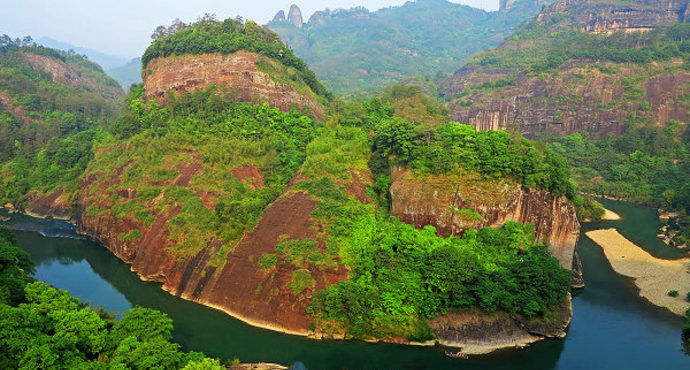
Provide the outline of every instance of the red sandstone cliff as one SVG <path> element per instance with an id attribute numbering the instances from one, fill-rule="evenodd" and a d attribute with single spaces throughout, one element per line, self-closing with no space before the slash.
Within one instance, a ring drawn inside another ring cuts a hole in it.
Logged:
<path id="1" fill-rule="evenodd" d="M 257 67 L 257 63 L 272 64 L 274 69 L 280 68 L 267 58 L 252 53 L 241 51 L 230 55 L 216 54 L 190 55 L 154 59 L 147 66 L 143 76 L 144 86 L 148 98 L 161 98 L 166 96 L 170 91 L 181 92 L 205 88 L 213 84 L 220 86 L 226 86 L 237 92 L 239 101 L 257 104 L 267 102 L 272 106 L 286 112 L 294 108 L 301 110 L 310 110 L 317 119 L 321 120 L 325 118 L 325 111 L 309 88 L 302 85 L 300 91 L 283 81 L 277 76 L 262 71 Z"/>
<path id="2" fill-rule="evenodd" d="M 681 122 L 690 122 L 690 116 L 682 97 L 688 93 L 689 72 L 681 71 L 673 73 L 660 73 L 641 82 L 638 87 L 626 87 L 625 80 L 663 69 L 662 65 L 641 66 L 637 65 L 620 65 L 618 73 L 612 74 L 603 72 L 589 61 L 575 61 L 564 64 L 558 73 L 545 76 L 532 76 L 525 72 L 519 73 L 515 80 L 515 86 L 507 87 L 497 91 L 480 91 L 471 93 L 462 100 L 454 100 L 448 104 L 453 120 L 471 125 L 480 130 L 490 130 L 507 129 L 515 124 L 524 135 L 533 137 L 546 130 L 562 134 L 578 132 L 585 128 L 602 135 L 608 133 L 621 134 L 625 128 L 625 121 L 633 117 L 645 117 L 656 124 L 663 124 L 672 119 Z M 509 71 L 490 70 L 471 66 L 458 71 L 447 87 L 452 91 L 460 92 L 473 85 L 508 77 Z M 642 95 L 641 99 L 627 99 L 632 88 L 639 88 Z M 665 63 L 672 67 L 682 61 Z M 462 101 L 473 101 L 471 105 L 465 106 Z M 648 107 L 639 102 L 648 102 Z"/>
<path id="3" fill-rule="evenodd" d="M 573 286 L 582 286 L 581 272 L 575 251 L 580 229 L 574 208 L 565 197 L 556 197 L 546 191 L 525 189 L 516 184 L 505 181 L 488 181 L 475 174 L 460 171 L 449 175 L 416 175 L 406 169 L 399 169 L 392 174 L 393 182 L 390 189 L 391 199 L 391 213 L 407 223 L 420 227 L 431 225 L 436 227 L 440 235 L 446 236 L 460 234 L 469 228 L 496 227 L 508 221 L 532 224 L 537 239 L 548 243 L 550 251 L 563 267 L 573 271 Z M 480 221 L 470 215 L 457 212 L 464 209 L 475 210 L 481 217 Z"/>
<path id="4" fill-rule="evenodd" d="M 687 1 L 658 0 L 645 0 L 630 2 L 583 0 L 559 0 L 543 10 L 531 25 L 541 36 L 519 34 L 507 40 L 495 51 L 486 54 L 488 60 L 471 63 L 458 71 L 442 85 L 442 94 L 453 97 L 447 104 L 453 120 L 471 125 L 480 130 L 518 128 L 525 136 L 534 137 L 547 130 L 560 134 L 571 134 L 585 129 L 599 136 L 622 133 L 629 122 L 643 119 L 661 125 L 670 120 L 686 123 L 690 121 L 690 115 L 684 101 L 689 92 L 690 74 L 682 68 L 683 60 L 679 59 L 647 63 L 616 63 L 599 60 L 569 60 L 553 70 L 539 73 L 528 67 L 501 68 L 492 66 L 491 58 L 509 61 L 513 52 L 519 54 L 549 46 L 555 35 L 562 31 L 573 30 L 601 34 L 608 34 L 618 31 L 629 33 L 644 33 L 659 27 L 690 21 L 690 8 Z"/>

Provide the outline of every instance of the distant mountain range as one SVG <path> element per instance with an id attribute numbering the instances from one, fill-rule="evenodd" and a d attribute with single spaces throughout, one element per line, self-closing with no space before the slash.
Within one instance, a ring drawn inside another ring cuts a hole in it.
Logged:
<path id="1" fill-rule="evenodd" d="M 65 42 L 46 37 L 42 37 L 34 41 L 38 44 L 55 49 L 66 51 L 72 50 L 81 55 L 86 55 L 88 59 L 102 66 L 104 70 L 108 70 L 122 66 L 129 62 L 129 58 L 111 55 L 92 49 L 78 46 Z"/>
<path id="2" fill-rule="evenodd" d="M 406 80 L 413 76 L 432 76 L 439 72 L 451 73 L 458 69 L 475 53 L 498 45 L 520 24 L 533 18 L 550 0 L 534 0 L 500 1 L 500 10 L 492 12 L 443 0 L 419 0 L 396 7 L 391 7 L 372 12 L 362 7 L 347 10 L 343 9 L 316 11 L 305 24 L 298 6 L 291 6 L 287 16 L 281 9 L 267 26 L 273 30 L 293 49 L 295 53 L 306 61 L 325 85 L 336 94 L 349 94 L 374 91 L 389 85 Z"/>
<path id="3" fill-rule="evenodd" d="M 126 92 L 132 83 L 141 83 L 141 58 L 128 59 L 126 57 L 107 54 L 97 50 L 78 46 L 65 42 L 46 37 L 35 40 L 37 44 L 56 49 L 65 51 L 72 50 L 81 55 L 86 55 L 88 59 L 100 65 L 106 73 L 117 80 Z"/>

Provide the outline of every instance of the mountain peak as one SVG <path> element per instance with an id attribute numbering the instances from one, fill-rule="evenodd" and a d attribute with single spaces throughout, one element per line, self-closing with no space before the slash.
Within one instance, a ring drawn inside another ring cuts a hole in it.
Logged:
<path id="1" fill-rule="evenodd" d="M 300 9 L 297 5 L 293 4 L 292 4 L 289 11 L 287 19 L 288 22 L 294 25 L 299 28 L 302 28 L 303 24 L 303 18 L 302 13 Z"/>
<path id="2" fill-rule="evenodd" d="M 277 12 L 272 21 L 275 22 L 279 22 L 286 21 L 285 11 L 281 10 Z"/>

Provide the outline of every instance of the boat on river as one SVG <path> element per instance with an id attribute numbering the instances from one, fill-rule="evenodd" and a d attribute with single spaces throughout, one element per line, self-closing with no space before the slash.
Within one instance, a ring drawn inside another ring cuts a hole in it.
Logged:
<path id="1" fill-rule="evenodd" d="M 468 359 L 468 355 L 467 353 L 459 352 L 455 352 L 445 351 L 445 355 L 452 358 L 467 359 Z"/>

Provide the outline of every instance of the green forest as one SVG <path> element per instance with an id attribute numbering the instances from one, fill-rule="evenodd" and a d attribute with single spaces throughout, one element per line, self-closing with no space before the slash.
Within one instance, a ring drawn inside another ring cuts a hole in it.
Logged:
<path id="1" fill-rule="evenodd" d="M 116 315 L 101 309 L 93 309 L 85 302 L 81 302 L 68 293 L 33 279 L 34 263 L 28 254 L 18 247 L 14 236 L 9 229 L 0 226 L 0 349 L 0 367 L 7 369 L 37 369 L 42 368 L 87 369 L 225 369 L 218 360 L 205 357 L 203 353 L 181 351 L 179 345 L 171 341 L 173 325 L 172 320 L 162 313 L 148 308 L 136 307 L 124 312 L 121 318 L 115 319 Z"/>
<path id="2" fill-rule="evenodd" d="M 386 8 L 373 12 L 363 8 L 341 9 L 321 11 L 300 29 L 287 22 L 272 22 L 267 25 L 284 39 L 298 56 L 305 60 L 325 85 L 336 94 L 347 95 L 369 94 L 393 84 L 406 81 L 412 77 L 423 76 L 432 78 L 439 73 L 452 73 L 479 51 L 496 46 L 520 24 L 536 15 L 541 8 L 543 2 L 530 0 L 516 1 L 508 11 L 490 12 L 443 0 L 425 0 L 406 3 L 402 6 Z M 463 40 L 463 47 L 456 47 L 457 40 Z"/>
<path id="3" fill-rule="evenodd" d="M 0 202 L 21 204 L 29 190 L 50 191 L 64 184 L 72 193 L 78 189 L 78 180 L 91 157 L 91 142 L 99 138 L 104 130 L 122 111 L 120 99 L 124 94 L 117 82 L 103 73 L 101 67 L 89 61 L 82 56 L 34 45 L 30 38 L 13 40 L 5 35 L 0 38 L 0 93 L 9 96 L 9 106 L 0 103 Z M 32 67 L 26 60 L 27 54 L 47 57 L 67 70 L 71 70 L 85 82 L 74 84 L 54 80 L 52 75 Z"/>
<path id="4" fill-rule="evenodd" d="M 565 157 L 572 168 L 574 177 L 581 186 L 581 190 L 587 193 L 617 197 L 679 213 L 681 225 L 687 225 L 690 212 L 690 135 L 685 128 L 672 120 L 662 127 L 649 124 L 630 125 L 626 133 L 619 137 L 611 135 L 600 140 L 592 139 L 587 132 L 578 133 L 563 137 L 544 137 L 554 151 Z M 685 227 L 678 231 L 673 240 L 678 245 L 687 245 L 690 241 L 690 228 Z"/>

